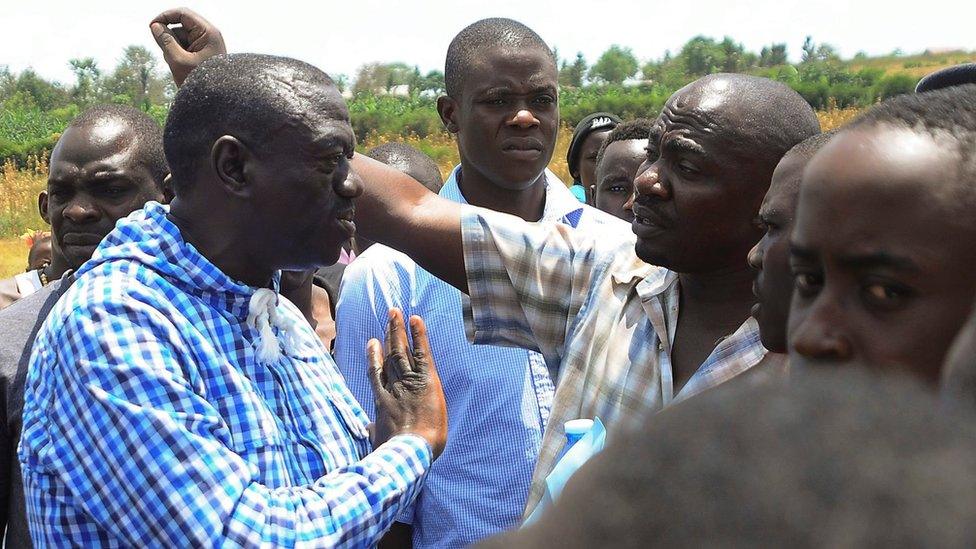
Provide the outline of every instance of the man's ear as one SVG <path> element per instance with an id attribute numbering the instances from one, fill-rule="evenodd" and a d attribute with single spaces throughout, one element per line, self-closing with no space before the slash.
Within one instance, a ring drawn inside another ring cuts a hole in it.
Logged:
<path id="1" fill-rule="evenodd" d="M 457 120 L 458 106 L 457 101 L 453 98 L 446 95 L 438 96 L 437 103 L 437 111 L 444 125 L 449 132 L 455 134 L 459 132 L 459 121 Z"/>
<path id="2" fill-rule="evenodd" d="M 226 190 L 234 195 L 247 196 L 250 192 L 251 188 L 247 179 L 248 163 L 252 161 L 253 157 L 247 146 L 235 137 L 226 135 L 219 138 L 214 142 L 211 152 L 211 166 Z"/>
<path id="3" fill-rule="evenodd" d="M 41 217 L 49 226 L 50 224 L 50 219 L 48 213 L 48 194 L 46 190 L 42 190 L 38 196 L 38 210 Z"/>

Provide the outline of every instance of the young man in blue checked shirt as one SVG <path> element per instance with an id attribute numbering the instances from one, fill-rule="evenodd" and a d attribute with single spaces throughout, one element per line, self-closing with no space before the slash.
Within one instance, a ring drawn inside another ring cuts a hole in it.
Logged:
<path id="1" fill-rule="evenodd" d="M 348 175 L 354 140 L 345 105 L 329 77 L 310 65 L 288 58 L 243 54 L 211 58 L 189 76 L 174 100 L 165 131 L 164 146 L 177 195 L 169 209 L 152 202 L 119 223 L 84 266 L 39 333 L 26 382 L 23 435 L 20 451 L 31 534 L 38 546 L 363 546 L 375 544 L 417 493 L 429 467 L 446 444 L 446 409 L 422 321 L 411 317 L 414 349 L 408 348 L 402 315 L 390 313 L 385 363 L 378 341 L 370 341 L 368 362 L 378 407 L 372 446 L 367 431 L 367 419 L 312 330 L 295 306 L 277 294 L 279 269 L 307 269 L 337 261 L 340 245 L 354 233 L 352 202 L 362 190 Z"/>
<path id="2" fill-rule="evenodd" d="M 361 349 L 367 340 L 382 335 L 389 307 L 426 318 L 433 334 L 432 346 L 447 398 L 451 443 L 431 471 L 413 507 L 399 517 L 387 540 L 411 541 L 414 547 L 463 548 L 496 532 L 516 526 L 520 520 L 552 403 L 554 385 L 542 354 L 522 349 L 469 343 L 464 332 L 461 292 L 416 264 L 411 258 L 384 245 L 372 246 L 345 270 L 337 313 L 336 359 L 351 390 L 371 418 L 373 395 Z M 559 119 L 556 63 L 548 46 L 535 32 L 515 20 L 498 18 L 478 21 L 459 32 L 448 48 L 445 66 L 446 95 L 438 99 L 438 109 L 448 131 L 457 137 L 460 160 L 438 195 L 456 203 L 468 203 L 515 215 L 525 220 L 557 222 L 589 232 L 611 224 L 626 232 L 627 225 L 579 202 L 556 176 L 545 168 L 553 155 Z"/>

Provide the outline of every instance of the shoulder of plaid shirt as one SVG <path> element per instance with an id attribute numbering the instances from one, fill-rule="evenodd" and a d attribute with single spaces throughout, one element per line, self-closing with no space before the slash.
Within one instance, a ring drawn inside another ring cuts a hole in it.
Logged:
<path id="1" fill-rule="evenodd" d="M 565 442 L 563 426 L 568 419 L 600 417 L 612 431 L 627 428 L 652 412 L 721 384 L 761 363 L 768 353 L 761 345 L 756 320 L 747 317 L 735 332 L 722 340 L 676 396 L 674 392 L 669 359 L 678 313 L 678 284 L 676 272 L 642 262 L 634 253 L 635 235 L 614 225 L 587 232 L 570 230 L 558 224 L 531 224 L 502 213 L 464 205 L 461 212 L 461 229 L 468 293 L 462 300 L 467 337 L 477 344 L 511 345 L 541 352 L 551 370 L 557 371 L 556 394 L 532 481 L 524 517 L 532 511 L 544 492 L 545 480 Z"/>
<path id="2" fill-rule="evenodd" d="M 252 346 L 258 332 L 246 325 L 249 301 L 256 289 L 234 282 L 182 240 L 178 229 L 166 219 L 166 208 L 153 203 L 117 224 L 47 320 L 35 345 L 25 390 L 24 429 L 20 449 L 31 534 L 37 546 L 296 546 L 365 546 L 375 544 L 403 507 L 413 501 L 432 459 L 429 446 L 419 436 L 395 436 L 370 454 L 365 415 L 345 387 L 335 365 L 305 321 L 296 323 L 298 342 L 274 364 L 258 363 Z M 301 318 L 295 306 L 280 298 L 275 314 Z"/>

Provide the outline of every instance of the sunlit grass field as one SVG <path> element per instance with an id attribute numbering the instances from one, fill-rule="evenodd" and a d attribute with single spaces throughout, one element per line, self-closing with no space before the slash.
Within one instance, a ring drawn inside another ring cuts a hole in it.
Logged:
<path id="1" fill-rule="evenodd" d="M 37 196 L 46 183 L 47 169 L 46 157 L 31 159 L 27 166 L 16 166 L 9 161 L 0 168 L 0 278 L 8 277 L 23 270 L 26 264 L 27 248 L 19 236 L 30 230 L 47 228 L 37 212 Z M 374 146 L 393 140 L 404 141 L 431 156 L 438 165 L 443 176 L 447 176 L 459 160 L 454 138 L 445 132 L 424 138 L 410 137 L 405 139 L 396 135 L 371 135 L 358 147 L 362 152 Z M 565 158 L 573 128 L 563 127 L 559 133 L 554 154 L 549 168 L 565 182 L 571 182 Z M 858 110 L 853 108 L 843 109 L 829 109 L 818 113 L 823 129 L 827 130 L 840 126 L 856 116 Z"/>

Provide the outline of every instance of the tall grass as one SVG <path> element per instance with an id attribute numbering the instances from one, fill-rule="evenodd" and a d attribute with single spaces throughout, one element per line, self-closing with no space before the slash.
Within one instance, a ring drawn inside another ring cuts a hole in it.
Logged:
<path id="1" fill-rule="evenodd" d="M 0 169 L 0 237 L 11 237 L 20 235 L 31 229 L 42 229 L 45 225 L 38 212 L 37 201 L 39 193 L 45 188 L 48 170 L 47 157 L 43 155 L 39 157 L 30 155 L 25 166 L 18 166 L 12 159 L 8 159 Z"/>

